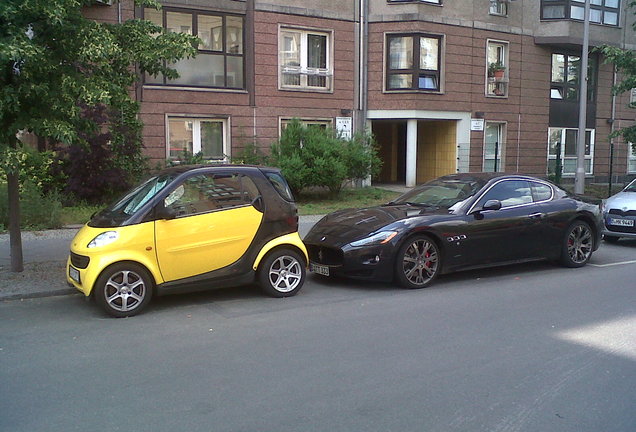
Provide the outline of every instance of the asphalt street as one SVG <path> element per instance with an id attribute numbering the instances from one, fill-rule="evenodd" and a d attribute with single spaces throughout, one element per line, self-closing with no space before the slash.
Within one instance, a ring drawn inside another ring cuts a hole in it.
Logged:
<path id="1" fill-rule="evenodd" d="M 387 285 L 311 277 L 298 296 L 286 299 L 267 298 L 255 286 L 188 295 L 158 298 L 143 315 L 127 319 L 110 319 L 80 295 L 0 302 L 0 431 L 8 431 L 316 431 L 427 431 L 630 432 L 636 423 L 636 242 L 623 242 L 602 246 L 589 266 L 571 270 L 543 262 L 442 276 L 427 290 L 405 290 Z"/>

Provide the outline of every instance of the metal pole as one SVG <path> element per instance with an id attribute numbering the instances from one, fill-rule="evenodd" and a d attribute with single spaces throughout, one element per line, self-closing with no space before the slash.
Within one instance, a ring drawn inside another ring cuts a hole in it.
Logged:
<path id="1" fill-rule="evenodd" d="M 588 68 L 589 32 L 589 22 L 590 0 L 585 0 L 584 25 L 583 42 L 581 56 L 581 61 L 579 75 L 580 84 L 579 97 L 579 118 L 577 148 L 577 164 L 575 180 L 575 193 L 580 194 L 584 194 L 585 184 L 585 153 L 587 106 Z"/>

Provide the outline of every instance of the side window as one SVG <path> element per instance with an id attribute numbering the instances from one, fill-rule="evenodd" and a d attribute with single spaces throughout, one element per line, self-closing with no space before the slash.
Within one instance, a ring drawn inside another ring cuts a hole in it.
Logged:
<path id="1" fill-rule="evenodd" d="M 529 183 L 524 180 L 507 180 L 498 183 L 489 190 L 480 200 L 478 207 L 482 207 L 489 200 L 498 200 L 502 203 L 502 208 L 511 207 L 526 204 L 533 202 L 532 193 Z"/>
<path id="2" fill-rule="evenodd" d="M 233 174 L 201 174 L 187 179 L 165 198 L 165 206 L 176 211 L 177 217 L 181 217 L 205 213 L 220 209 L 226 209 L 248 205 L 260 195 L 256 186 L 249 177 Z"/>
<path id="3" fill-rule="evenodd" d="M 532 186 L 534 194 L 534 201 L 536 202 L 545 201 L 551 199 L 553 194 L 552 188 L 545 184 L 532 182 Z"/>

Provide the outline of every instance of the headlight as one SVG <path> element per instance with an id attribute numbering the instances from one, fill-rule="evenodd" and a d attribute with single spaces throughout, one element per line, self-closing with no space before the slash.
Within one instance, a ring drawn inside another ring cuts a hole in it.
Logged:
<path id="1" fill-rule="evenodd" d="M 394 231 L 383 231 L 374 234 L 366 238 L 349 243 L 355 247 L 372 245 L 377 244 L 384 244 L 388 242 L 398 234 Z"/>
<path id="2" fill-rule="evenodd" d="M 114 231 L 109 231 L 101 233 L 97 236 L 88 244 L 87 248 L 92 248 L 104 246 L 110 244 L 118 239 L 118 232 Z"/>

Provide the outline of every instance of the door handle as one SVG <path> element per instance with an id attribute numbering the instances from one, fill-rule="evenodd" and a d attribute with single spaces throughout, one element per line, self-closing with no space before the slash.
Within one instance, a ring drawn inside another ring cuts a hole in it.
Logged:
<path id="1" fill-rule="evenodd" d="M 543 213 L 537 212 L 539 213 L 535 213 L 528 215 L 528 218 L 533 219 L 541 219 L 545 217 L 545 214 Z"/>

